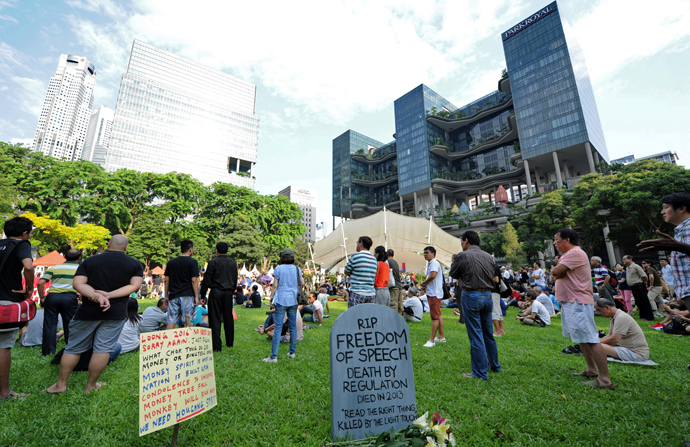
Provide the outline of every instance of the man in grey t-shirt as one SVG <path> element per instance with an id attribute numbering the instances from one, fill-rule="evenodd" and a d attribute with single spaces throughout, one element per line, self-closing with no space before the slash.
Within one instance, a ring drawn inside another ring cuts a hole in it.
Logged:
<path id="1" fill-rule="evenodd" d="M 402 284 L 400 276 L 400 266 L 394 258 L 394 250 L 389 249 L 387 251 L 388 259 L 387 261 L 390 267 L 394 279 L 394 283 L 389 282 L 390 302 L 390 307 L 401 315 L 403 315 L 403 307 Z"/>
<path id="2" fill-rule="evenodd" d="M 142 315 L 142 320 L 139 327 L 139 333 L 152 332 L 160 329 L 162 324 L 163 325 L 167 324 L 167 312 L 168 306 L 165 299 L 159 299 L 156 307 L 150 307 L 145 310 Z"/>

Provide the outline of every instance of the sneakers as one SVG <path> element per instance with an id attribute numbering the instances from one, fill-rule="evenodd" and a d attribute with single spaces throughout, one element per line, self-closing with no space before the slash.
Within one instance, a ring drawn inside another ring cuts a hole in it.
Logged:
<path id="1" fill-rule="evenodd" d="M 423 346 L 423 347 L 430 348 L 435 346 L 435 343 L 430 341 L 427 341 Z"/>
<path id="2" fill-rule="evenodd" d="M 296 357 L 296 354 L 294 353 L 289 353 L 288 352 L 287 357 L 293 359 Z"/>
<path id="3" fill-rule="evenodd" d="M 666 317 L 662 314 L 657 312 L 653 314 L 655 319 L 656 318 L 658 319 L 660 318 L 664 318 Z"/>
<path id="4" fill-rule="evenodd" d="M 436 337 L 434 341 L 436 343 L 446 343 L 446 338 L 441 338 L 443 339 Z"/>
<path id="5" fill-rule="evenodd" d="M 277 363 L 277 358 L 271 358 L 270 356 L 268 357 L 263 359 L 263 362 L 272 363 Z"/>

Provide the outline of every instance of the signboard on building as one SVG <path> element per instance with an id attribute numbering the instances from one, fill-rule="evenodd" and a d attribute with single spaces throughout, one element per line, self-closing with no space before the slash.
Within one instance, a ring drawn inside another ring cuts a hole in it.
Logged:
<path id="1" fill-rule="evenodd" d="M 501 35 L 504 41 L 518 33 L 540 20 L 544 17 L 548 15 L 557 10 L 557 6 L 555 2 L 532 15 L 508 30 Z"/>

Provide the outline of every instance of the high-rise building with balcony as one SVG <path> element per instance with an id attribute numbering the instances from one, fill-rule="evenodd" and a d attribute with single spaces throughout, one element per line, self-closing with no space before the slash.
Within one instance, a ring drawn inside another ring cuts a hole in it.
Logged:
<path id="1" fill-rule="evenodd" d="M 487 203 L 498 204 L 498 191 L 506 190 L 508 201 L 517 202 L 532 194 L 575 185 L 580 176 L 595 171 L 596 163 L 609 161 L 606 146 L 582 52 L 554 2 L 502 33 L 507 69 L 498 81 L 498 90 L 458 108 L 423 83 L 394 102 L 395 126 L 394 141 L 385 145 L 351 130 L 333 140 L 333 215 L 346 218 L 359 218 L 373 213 L 384 207 L 411 215 L 438 216 L 455 207 L 473 210 Z"/>
<path id="2" fill-rule="evenodd" d="M 146 172 L 165 173 L 175 171 L 189 174 L 205 183 L 222 182 L 254 188 L 253 168 L 257 160 L 259 119 L 255 113 L 256 86 L 214 69 L 135 39 L 132 45 L 128 66 L 122 78 L 105 168 L 110 171 L 125 168 Z"/>
<path id="3" fill-rule="evenodd" d="M 298 205 L 303 214 L 302 223 L 307 229 L 303 240 L 312 242 L 316 240 L 316 210 L 317 196 L 316 191 L 310 189 L 293 186 L 289 186 L 277 193 L 286 197 L 292 202 Z"/>
<path id="4" fill-rule="evenodd" d="M 33 150 L 57 158 L 71 160 L 77 160 L 81 158 L 82 151 L 86 138 L 93 102 L 93 92 L 96 80 L 96 73 L 94 65 L 85 58 L 80 56 L 61 54 L 55 75 L 50 79 L 32 145 Z"/>
<path id="5" fill-rule="evenodd" d="M 82 159 L 92 162 L 100 166 L 104 166 L 107 149 L 110 140 L 114 115 L 114 110 L 104 106 L 100 106 L 92 111 L 88 129 L 86 139 L 82 153 Z"/>

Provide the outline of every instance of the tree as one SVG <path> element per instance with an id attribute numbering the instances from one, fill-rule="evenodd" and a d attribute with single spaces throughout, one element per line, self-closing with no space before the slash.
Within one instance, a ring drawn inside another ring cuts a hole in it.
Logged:
<path id="1" fill-rule="evenodd" d="M 505 256 L 504 246 L 505 240 L 504 236 L 502 232 L 498 231 L 499 232 L 488 233 L 484 233 L 480 234 L 480 248 L 485 252 L 493 254 L 495 257 L 502 258 Z"/>
<path id="2" fill-rule="evenodd" d="M 165 265 L 170 258 L 175 254 L 174 246 L 171 247 L 171 242 L 174 231 L 172 225 L 167 222 L 167 209 L 164 207 L 150 207 L 141 214 L 133 225 L 128 235 L 129 243 L 126 253 L 140 261 L 149 269 L 152 263 L 156 263 Z"/>
<path id="3" fill-rule="evenodd" d="M 36 228 L 31 239 L 32 245 L 36 246 L 40 255 L 44 255 L 53 250 L 61 250 L 68 247 L 83 250 L 87 255 L 101 249 L 105 248 L 110 237 L 110 232 L 105 228 L 89 224 L 78 224 L 73 227 L 66 226 L 61 221 L 45 216 L 39 216 L 30 212 L 26 212 L 21 215 L 31 220 Z"/>
<path id="4" fill-rule="evenodd" d="M 260 234 L 245 216 L 240 215 L 232 218 L 226 225 L 222 234 L 218 239 L 228 243 L 229 247 L 228 256 L 234 258 L 238 265 L 244 264 L 253 265 L 261 264 L 266 250 Z"/>
<path id="5" fill-rule="evenodd" d="M 519 242 L 517 232 L 511 223 L 508 221 L 502 230 L 503 240 L 504 238 L 503 249 L 505 256 L 506 262 L 516 267 L 524 265 L 526 260 L 524 252 L 522 248 L 522 243 Z"/>

